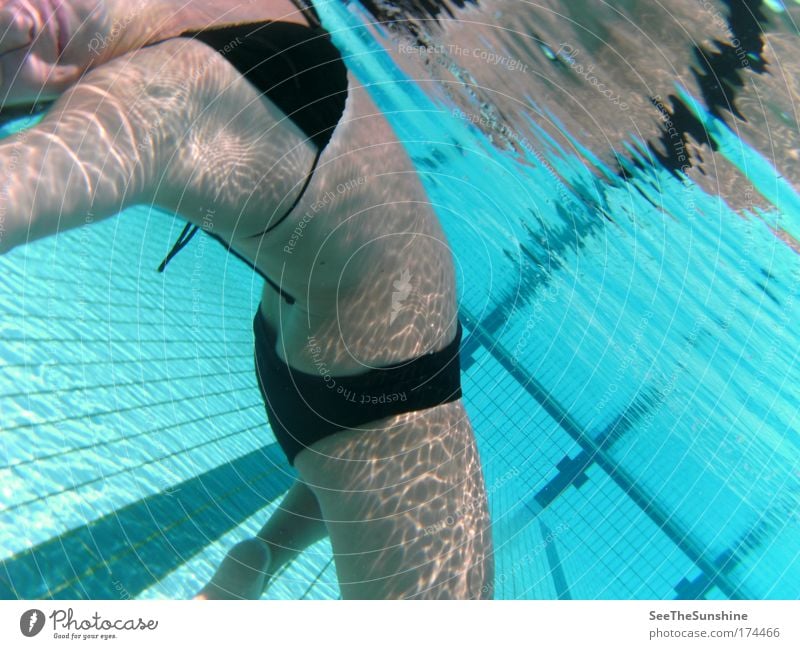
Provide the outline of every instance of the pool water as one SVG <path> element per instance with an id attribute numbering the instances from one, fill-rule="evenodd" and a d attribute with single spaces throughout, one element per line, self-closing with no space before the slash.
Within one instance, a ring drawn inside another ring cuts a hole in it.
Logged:
<path id="1" fill-rule="evenodd" d="M 559 103 L 520 91 L 514 113 L 501 109 L 503 130 L 484 128 L 494 119 L 483 102 L 466 92 L 456 103 L 451 81 L 410 76 L 410 61 L 389 52 L 391 40 L 357 3 L 318 2 L 323 20 L 406 144 L 452 243 L 459 286 L 465 401 L 478 438 L 492 514 L 498 598 L 797 598 L 800 594 L 800 437 L 798 433 L 798 251 L 791 243 L 800 233 L 800 200 L 789 177 L 682 82 L 672 87 L 704 129 L 715 157 L 752 186 L 753 201 L 744 206 L 654 159 L 646 137 L 634 131 L 605 147 L 565 124 Z M 0 445 L 0 598 L 183 598 L 196 592 L 233 543 L 259 530 L 294 478 L 268 428 L 252 370 L 252 316 L 260 299 L 261 279 L 202 236 L 160 275 L 154 270 L 183 225 L 179 218 L 154 210 L 134 207 L 116 218 L 33 244 L 0 258 L 0 406 L 2 413 Z M 321 541 L 269 585 L 264 598 L 338 598 L 329 541 Z M 530 62 L 555 60 L 556 42 Z M 463 25 L 479 10 L 466 8 Z"/>

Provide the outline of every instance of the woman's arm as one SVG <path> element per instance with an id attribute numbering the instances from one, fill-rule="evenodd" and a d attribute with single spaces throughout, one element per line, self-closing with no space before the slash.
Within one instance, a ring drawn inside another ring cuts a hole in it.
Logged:
<path id="1" fill-rule="evenodd" d="M 176 37 L 188 31 L 198 31 L 214 26 L 251 23 L 274 19 L 303 21 L 302 15 L 289 3 L 272 0 L 104 0 L 107 6 L 110 28 L 106 39 L 101 38 L 100 49 L 107 43 L 111 57 L 128 52 L 145 45 Z"/>
<path id="2" fill-rule="evenodd" d="M 41 123 L 0 143 L 0 254 L 21 244 L 79 226 L 108 217 L 135 203 L 155 204 L 180 213 L 190 221 L 208 228 L 208 210 L 213 207 L 215 233 L 226 236 L 262 230 L 273 208 L 294 195 L 313 158 L 313 149 L 299 130 L 253 88 L 222 56 L 202 43 L 186 39 L 173 39 L 117 58 L 87 73 L 82 81 L 60 96 Z"/>
<path id="3" fill-rule="evenodd" d="M 246 23 L 279 17 L 284 13 L 268 2 L 245 0 L 0 0 L 0 106 L 18 106 L 53 100 L 78 80 L 85 71 L 145 46 L 178 36 L 189 30 L 199 30 L 212 25 Z"/>
<path id="4" fill-rule="evenodd" d="M 0 143 L 0 254 L 17 246 L 83 224 L 91 214 L 94 221 L 110 216 L 139 201 L 148 182 L 146 169 L 153 161 L 145 155 L 138 156 L 136 146 L 141 136 L 123 104 L 132 99 L 119 83 L 115 89 L 111 78 L 99 70 L 86 80 L 64 93 L 40 123 Z"/>
<path id="5" fill-rule="evenodd" d="M 96 150 L 92 156 L 86 155 L 85 149 L 97 141 L 89 131 L 103 129 L 102 120 L 98 119 L 81 133 L 65 133 L 65 126 L 53 128 L 48 124 L 17 135 L 0 145 L 0 166 L 3 170 L 0 182 L 0 255 L 17 246 L 88 222 L 110 216 L 136 202 L 135 195 L 142 185 L 136 181 L 141 178 L 132 159 L 119 157 L 120 143 L 112 143 L 104 150 Z M 77 138 L 86 136 L 82 142 Z"/>

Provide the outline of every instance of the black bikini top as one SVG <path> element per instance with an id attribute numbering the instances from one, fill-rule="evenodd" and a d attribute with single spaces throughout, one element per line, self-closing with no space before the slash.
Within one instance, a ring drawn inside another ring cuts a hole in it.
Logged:
<path id="1" fill-rule="evenodd" d="M 317 147 L 316 156 L 299 194 L 287 211 L 265 230 L 251 237 L 260 237 L 274 229 L 288 217 L 300 201 L 310 182 L 320 157 L 343 113 L 348 92 L 347 69 L 329 34 L 322 25 L 316 10 L 307 0 L 291 0 L 307 19 L 311 27 L 283 21 L 270 21 L 183 32 L 181 36 L 199 39 L 219 52 L 251 83 L 281 109 Z M 200 228 L 188 222 L 170 251 L 158 267 L 158 272 L 163 272 L 166 266 L 188 243 Z M 230 252 L 250 266 L 291 305 L 296 300 L 230 247 L 230 243 L 215 234 L 207 233 Z"/>

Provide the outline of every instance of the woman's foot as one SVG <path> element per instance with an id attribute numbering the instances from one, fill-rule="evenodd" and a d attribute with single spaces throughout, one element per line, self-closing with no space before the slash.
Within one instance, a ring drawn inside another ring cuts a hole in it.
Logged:
<path id="1" fill-rule="evenodd" d="M 271 553 L 267 543 L 257 538 L 251 538 L 236 544 L 225 557 L 209 583 L 196 595 L 194 599 L 258 599 L 261 595 L 268 577 L 271 560 Z"/>

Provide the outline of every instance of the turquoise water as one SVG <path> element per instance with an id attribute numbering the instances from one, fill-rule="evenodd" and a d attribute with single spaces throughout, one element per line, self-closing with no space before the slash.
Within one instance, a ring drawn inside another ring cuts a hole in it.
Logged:
<path id="1" fill-rule="evenodd" d="M 616 146 L 643 162 L 624 181 L 599 160 L 591 167 L 577 157 L 589 151 L 578 134 L 562 132 L 571 149 L 559 145 L 540 125 L 559 124 L 558 107 L 539 105 L 531 97 L 514 120 L 522 155 L 488 139 L 461 109 L 425 92 L 401 71 L 368 29 L 356 5 L 321 4 L 324 21 L 405 142 L 454 247 L 465 341 L 462 354 L 466 403 L 478 437 L 494 526 L 497 598 L 795 598 L 800 596 L 800 439 L 797 429 L 799 255 L 769 229 L 777 224 L 798 235 L 800 198 L 767 161 L 687 95 L 714 141 L 772 207 L 732 210 L 724 200 L 652 163 L 636 133 Z M 260 279 L 199 236 L 162 276 L 154 270 L 183 224 L 168 214 L 135 207 L 115 219 L 15 250 L 0 260 L 2 454 L 0 458 L 0 597 L 176 598 L 189 596 L 208 578 L 230 544 L 259 529 L 293 478 L 266 424 L 252 369 L 251 320 L 260 296 Z M 266 590 L 266 598 L 330 598 L 339 596 L 329 544 L 326 540 L 313 547 Z"/>

